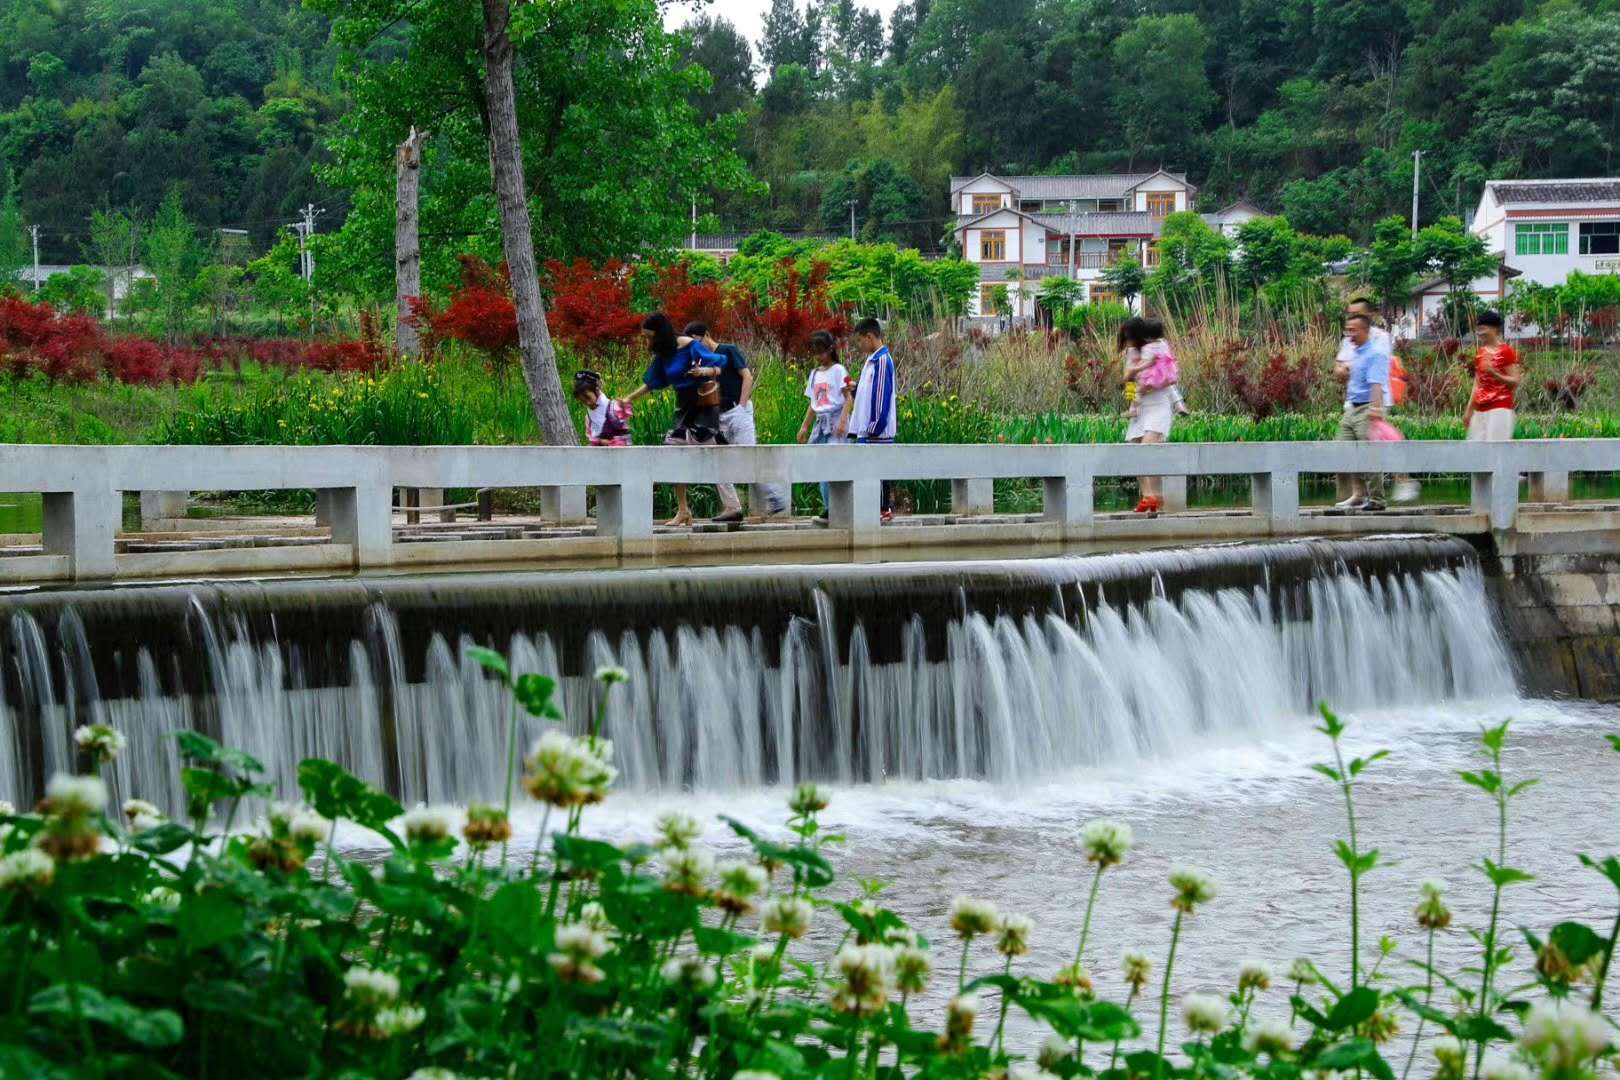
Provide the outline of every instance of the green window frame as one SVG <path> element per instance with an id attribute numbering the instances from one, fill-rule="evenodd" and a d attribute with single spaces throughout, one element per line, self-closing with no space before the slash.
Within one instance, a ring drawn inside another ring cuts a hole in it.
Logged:
<path id="1" fill-rule="evenodd" d="M 1530 223 L 1520 223 L 1515 226 L 1515 255 L 1567 255 L 1569 251 L 1569 226 L 1567 222 L 1534 222 Z"/>

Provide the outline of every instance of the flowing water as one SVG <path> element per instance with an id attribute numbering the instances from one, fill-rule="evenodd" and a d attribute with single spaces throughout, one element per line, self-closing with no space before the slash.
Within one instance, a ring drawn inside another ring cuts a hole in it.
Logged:
<path id="1" fill-rule="evenodd" d="M 131 750 L 118 765 L 118 792 L 178 805 L 170 730 L 195 726 L 262 758 L 287 794 L 301 757 L 328 756 L 411 802 L 499 799 L 507 701 L 467 654 L 474 642 L 506 648 L 515 670 L 557 673 L 569 724 L 581 729 L 600 702 L 593 671 L 610 663 L 631 673 L 603 714 L 621 771 L 620 794 L 586 814 L 587 830 L 618 839 L 645 838 L 658 810 L 681 807 L 710 822 L 708 842 L 740 851 L 718 814 L 775 825 L 790 781 L 815 777 L 836 792 L 825 822 L 845 839 L 834 859 L 845 896 L 863 876 L 891 882 L 884 900 L 944 947 L 950 897 L 969 892 L 1034 917 L 1040 930 L 1027 969 L 1048 974 L 1072 956 L 1088 879 L 1075 837 L 1084 820 L 1106 814 L 1136 828 L 1137 851 L 1104 885 L 1088 961 L 1105 992 L 1119 992 L 1118 956 L 1131 947 L 1162 958 L 1169 922 L 1167 869 L 1176 862 L 1204 866 L 1217 878 L 1220 896 L 1188 926 L 1176 991 L 1229 988 L 1240 960 L 1255 955 L 1282 969 L 1307 952 L 1335 972 L 1347 964 L 1345 881 L 1331 845 L 1344 831 L 1339 793 L 1308 767 L 1328 754 L 1311 709 L 1328 699 L 1351 721 L 1351 751 L 1393 750 L 1363 776 L 1361 835 L 1389 864 L 1367 878 L 1364 943 L 1389 932 L 1402 950 L 1385 964 L 1398 973 L 1421 943 L 1410 916 L 1421 877 L 1452 881 L 1459 926 L 1480 925 L 1488 899 L 1471 864 L 1493 851 L 1491 804 L 1454 774 L 1478 763 L 1478 725 L 1514 716 L 1509 776 L 1547 778 L 1516 805 L 1509 860 L 1538 878 L 1510 895 L 1507 921 L 1543 929 L 1564 918 L 1612 919 L 1613 889 L 1573 859 L 1618 848 L 1614 797 L 1620 761 L 1599 736 L 1620 729 L 1616 709 L 1521 699 L 1471 551 L 1453 540 L 1409 539 L 1235 546 L 1017 562 L 471 576 L 363 582 L 240 583 L 0 596 L 0 797 L 27 799 L 45 775 L 71 764 L 71 726 L 104 718 L 130 734 Z M 1459 931 L 1439 942 L 1442 959 L 1457 960 L 1467 941 Z M 837 937 L 826 919 L 805 947 L 829 951 Z M 531 845 L 540 815 L 524 812 L 517 828 Z"/>

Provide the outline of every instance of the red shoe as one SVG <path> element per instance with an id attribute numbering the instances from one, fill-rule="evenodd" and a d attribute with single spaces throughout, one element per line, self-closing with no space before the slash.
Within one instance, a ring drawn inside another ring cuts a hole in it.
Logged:
<path id="1" fill-rule="evenodd" d="M 1152 510 L 1152 501 L 1149 497 L 1143 496 L 1133 510 L 1136 513 L 1146 513 Z"/>
<path id="2" fill-rule="evenodd" d="M 893 518 L 893 511 L 886 510 L 881 512 L 881 521 L 885 523 L 892 522 Z"/>

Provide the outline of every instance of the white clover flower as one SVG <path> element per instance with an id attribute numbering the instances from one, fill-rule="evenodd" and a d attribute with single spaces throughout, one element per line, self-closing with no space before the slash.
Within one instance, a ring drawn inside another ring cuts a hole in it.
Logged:
<path id="1" fill-rule="evenodd" d="M 1037 1063 L 1044 1069 L 1049 1069 L 1065 1060 L 1072 1055 L 1074 1048 L 1069 1041 L 1054 1033 L 1048 1033 L 1038 1050 Z"/>
<path id="2" fill-rule="evenodd" d="M 773 963 L 776 959 L 777 944 L 769 942 L 757 942 L 750 950 L 751 959 L 756 966 L 763 966 Z"/>
<path id="3" fill-rule="evenodd" d="M 398 998 L 400 986 L 397 976 L 380 970 L 357 966 L 349 969 L 344 976 L 346 995 L 362 1005 L 376 1006 L 392 1002 Z"/>
<path id="4" fill-rule="evenodd" d="M 1177 892 L 1170 905 L 1186 914 L 1192 914 L 1198 904 L 1211 901 L 1215 895 L 1215 886 L 1213 880 L 1202 871 L 1187 867 L 1179 867 L 1172 869 L 1168 881 Z"/>
<path id="5" fill-rule="evenodd" d="M 596 681 L 608 685 L 627 683 L 630 677 L 628 671 L 623 667 L 611 665 L 605 665 L 597 668 L 594 675 Z"/>
<path id="6" fill-rule="evenodd" d="M 1078 996 L 1083 997 L 1091 996 L 1094 989 L 1094 981 L 1088 969 L 1081 963 L 1071 963 L 1059 969 L 1051 981 L 1056 985 L 1068 988 Z"/>
<path id="7" fill-rule="evenodd" d="M 920 939 L 915 930 L 907 926 L 899 925 L 888 925 L 881 930 L 881 939 L 883 944 L 902 947 L 918 947 Z"/>
<path id="8" fill-rule="evenodd" d="M 17 816 L 14 804 L 7 800 L 0 799 L 0 817 L 12 817 Z"/>
<path id="9" fill-rule="evenodd" d="M 1254 990 L 1259 991 L 1269 990 L 1272 980 L 1272 971 L 1269 965 L 1262 961 L 1247 961 L 1240 968 L 1238 979 L 1238 991 Z"/>
<path id="10" fill-rule="evenodd" d="M 1265 1054 L 1275 1057 L 1291 1052 L 1293 1048 L 1294 1032 L 1287 1024 L 1275 1021 L 1257 1024 L 1249 1029 L 1244 1038 L 1244 1048 L 1251 1054 Z"/>
<path id="11" fill-rule="evenodd" d="M 1182 1000 L 1182 1015 L 1188 1029 L 1197 1034 L 1218 1034 L 1226 1025 L 1231 1010 L 1226 999 L 1220 995 L 1208 993 L 1189 993 Z"/>
<path id="12" fill-rule="evenodd" d="M 762 915 L 762 926 L 767 933 L 784 935 L 796 940 L 803 937 L 809 930 L 815 910 L 808 900 L 789 896 L 776 896 L 765 904 Z"/>
<path id="13" fill-rule="evenodd" d="M 426 1010 L 420 1007 L 406 1004 L 382 1007 L 374 1016 L 374 1024 L 384 1037 L 390 1038 L 409 1033 L 421 1025 L 426 1020 Z"/>
<path id="14" fill-rule="evenodd" d="M 281 801 L 273 801 L 266 812 L 266 822 L 272 831 L 284 832 L 298 808 L 298 804 Z"/>
<path id="15" fill-rule="evenodd" d="M 59 772 L 49 782 L 46 789 L 46 799 L 53 814 L 69 817 L 84 816 L 99 814 L 106 808 L 108 797 L 106 785 L 100 778 L 93 776 L 77 776 Z"/>
<path id="16" fill-rule="evenodd" d="M 1008 915 L 1002 919 L 997 929 L 998 933 L 997 951 L 1005 956 L 1012 957 L 1023 955 L 1029 951 L 1029 940 L 1034 928 L 1033 920 L 1023 915 Z"/>
<path id="17" fill-rule="evenodd" d="M 1312 963 L 1308 959 L 1300 958 L 1293 961 L 1288 972 L 1288 980 L 1302 986 L 1316 985 L 1318 976 Z"/>
<path id="18" fill-rule="evenodd" d="M 788 804 L 790 810 L 796 815 L 805 816 L 826 808 L 829 804 L 829 798 L 818 785 L 812 782 L 802 782 L 795 787 Z"/>
<path id="19" fill-rule="evenodd" d="M 898 989 L 907 994 L 917 994 L 923 992 L 932 973 L 932 961 L 927 951 L 910 945 L 899 947 L 894 954 L 895 981 Z"/>
<path id="20" fill-rule="evenodd" d="M 702 832 L 699 822 L 691 816 L 677 812 L 666 812 L 655 819 L 655 827 L 659 834 L 662 846 L 679 850 L 687 848 Z"/>
<path id="21" fill-rule="evenodd" d="M 582 905 L 579 914 L 579 922 L 584 925 L 608 935 L 610 939 L 613 935 L 613 925 L 608 917 L 604 907 L 599 901 L 591 900 Z"/>
<path id="22" fill-rule="evenodd" d="M 0 891 L 27 888 L 44 888 L 49 886 L 54 876 L 55 863 L 49 854 L 34 848 L 25 848 L 0 858 Z"/>
<path id="23" fill-rule="evenodd" d="M 754 898 L 764 891 L 769 881 L 766 871 L 757 864 L 736 860 L 728 860 L 719 864 L 716 870 L 718 879 L 713 894 L 716 904 L 722 909 L 735 914 L 747 914 L 755 909 Z"/>
<path id="24" fill-rule="evenodd" d="M 409 844 L 425 844 L 439 842 L 451 836 L 457 825 L 457 813 L 453 808 L 446 806 L 428 806 L 419 804 L 401 818 L 401 826 Z"/>
<path id="25" fill-rule="evenodd" d="M 1134 951 L 1125 953 L 1122 959 L 1122 970 L 1125 981 L 1135 992 L 1140 992 L 1146 985 L 1150 977 L 1152 966 L 1152 960 L 1144 953 Z"/>
<path id="26" fill-rule="evenodd" d="M 416 1069 L 406 1080 L 461 1080 L 459 1075 L 451 1070 L 439 1067 L 425 1067 Z"/>
<path id="27" fill-rule="evenodd" d="M 295 841 L 312 845 L 325 840 L 330 834 L 332 823 L 323 816 L 305 806 L 294 813 L 287 824 L 288 835 Z"/>
<path id="28" fill-rule="evenodd" d="M 834 957 L 834 966 L 841 978 L 831 991 L 829 997 L 832 1009 L 856 1016 L 871 1016 L 884 1008 L 893 989 L 894 951 L 885 945 L 845 945 Z"/>
<path id="29" fill-rule="evenodd" d="M 1482 1080 L 1532 1080 L 1533 1073 L 1528 1067 L 1520 1062 L 1495 1052 L 1485 1054 L 1480 1072 Z"/>
<path id="30" fill-rule="evenodd" d="M 1026 1062 L 1018 1062 L 1008 1065 L 1006 1072 L 1007 1080 L 1060 1080 L 1054 1074 L 1042 1068 L 1038 1064 Z"/>
<path id="31" fill-rule="evenodd" d="M 611 764 L 612 744 L 606 739 L 571 736 L 553 729 L 536 741 L 525 761 L 524 788 L 536 799 L 554 806 L 569 808 L 601 802 L 617 775 L 617 769 Z"/>
<path id="32" fill-rule="evenodd" d="M 673 892 L 696 896 L 706 895 L 708 880 L 715 868 L 715 856 L 708 848 L 692 847 L 682 849 L 665 849 L 662 853 L 664 868 L 663 879 L 664 887 Z"/>
<path id="33" fill-rule="evenodd" d="M 1122 863 L 1129 851 L 1133 841 L 1132 829 L 1127 824 L 1105 819 L 1100 819 L 1088 823 L 1081 829 L 1080 840 L 1088 861 L 1104 868 Z"/>
<path id="34" fill-rule="evenodd" d="M 702 960 L 695 957 L 669 959 L 661 968 L 661 975 L 665 981 L 691 990 L 703 990 L 713 986 L 717 982 L 718 976 L 714 969 Z"/>
<path id="35" fill-rule="evenodd" d="M 1526 1017 L 1521 1041 L 1522 1047 L 1543 1062 L 1559 1069 L 1568 1069 L 1604 1053 L 1610 1045 L 1610 1033 L 1603 1018 L 1583 1005 L 1572 1001 L 1548 1001 L 1536 1004 Z"/>
<path id="36" fill-rule="evenodd" d="M 950 926 L 964 940 L 994 932 L 1000 922 L 999 911 L 993 902 L 958 895 L 952 900 L 950 908 Z"/>
<path id="37" fill-rule="evenodd" d="M 154 886 L 143 898 L 145 903 L 151 906 L 172 911 L 178 909 L 182 900 L 181 894 L 173 888 L 165 885 Z"/>
<path id="38" fill-rule="evenodd" d="M 733 1074 L 732 1080 L 781 1080 L 778 1074 L 761 1070 L 739 1070 Z"/>
<path id="39" fill-rule="evenodd" d="M 981 1006 L 979 997 L 974 993 L 965 993 L 952 998 L 947 1004 L 946 1031 L 946 1043 L 952 1045 L 958 1045 L 970 1040 L 976 1018 Z"/>
<path id="40" fill-rule="evenodd" d="M 125 736 L 118 730 L 103 722 L 78 727 L 74 733 L 75 741 L 81 751 L 93 757 L 99 762 L 111 762 L 125 749 L 127 743 Z"/>
<path id="41" fill-rule="evenodd" d="M 556 928 L 555 941 L 557 949 L 570 955 L 590 959 L 598 958 L 606 954 L 611 946 L 606 933 L 584 922 L 562 924 Z"/>
<path id="42" fill-rule="evenodd" d="M 164 815 L 153 803 L 137 798 L 131 798 L 124 801 L 121 808 L 125 818 L 132 821 L 136 818 L 143 816 L 161 819 Z"/>

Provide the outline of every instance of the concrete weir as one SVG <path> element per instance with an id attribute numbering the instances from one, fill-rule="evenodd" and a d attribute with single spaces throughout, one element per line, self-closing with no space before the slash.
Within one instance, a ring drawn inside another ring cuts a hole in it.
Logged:
<path id="1" fill-rule="evenodd" d="M 42 493 L 45 520 L 37 542 L 0 546 L 0 584 L 142 579 L 192 575 L 361 572 L 645 560 L 780 561 L 785 558 L 899 558 L 928 549 L 977 547 L 1058 553 L 1070 545 L 1097 542 L 1157 544 L 1335 535 L 1438 532 L 1473 537 L 1620 528 L 1615 509 L 1565 504 L 1571 473 L 1620 471 L 1620 440 L 1525 440 L 1499 443 L 1252 443 L 1132 445 L 936 445 L 599 449 L 540 447 L 164 447 L 0 446 L 0 490 Z M 657 483 L 819 483 L 831 484 L 830 515 L 824 527 L 768 527 L 712 533 L 661 532 L 653 520 L 653 488 Z M 158 517 L 182 510 L 186 491 L 314 490 L 319 527 L 181 543 L 119 534 L 123 493 L 139 492 L 144 511 Z M 1374 471 L 1470 476 L 1467 505 L 1349 516 L 1300 509 L 1301 476 Z M 1184 507 L 1187 477 L 1244 475 L 1250 483 L 1250 504 L 1241 510 L 1168 512 L 1151 519 L 1095 512 L 1096 480 L 1141 475 L 1165 476 L 1171 511 Z M 421 521 L 441 517 L 445 489 L 541 488 L 543 525 L 446 537 Z M 884 525 L 877 510 L 880 479 L 949 481 L 953 494 L 953 515 Z M 1008 477 L 1038 480 L 1044 493 L 1040 513 L 1012 518 L 989 513 L 992 482 Z M 1519 502 L 1520 475 L 1529 475 L 1532 503 Z M 587 492 L 594 493 L 595 517 L 588 516 Z"/>

